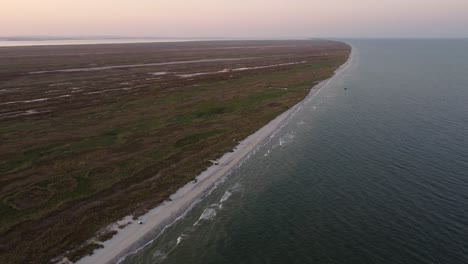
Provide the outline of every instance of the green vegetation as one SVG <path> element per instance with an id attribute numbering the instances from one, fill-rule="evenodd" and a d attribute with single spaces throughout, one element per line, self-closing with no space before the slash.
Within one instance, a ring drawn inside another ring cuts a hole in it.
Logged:
<path id="1" fill-rule="evenodd" d="M 198 133 L 187 136 L 175 142 L 175 146 L 179 148 L 184 147 L 188 145 L 194 144 L 212 137 L 223 133 L 225 131 L 221 130 L 215 130 L 211 131 L 202 133 Z"/>
<path id="2" fill-rule="evenodd" d="M 69 260 L 75 262 L 82 258 L 83 256 L 92 255 L 95 249 L 103 248 L 104 247 L 100 244 L 96 243 L 91 243 L 81 246 L 77 249 L 72 252 L 71 252 L 66 255 Z"/>
<path id="3" fill-rule="evenodd" d="M 347 59 L 349 48 L 341 43 L 330 42 L 328 56 L 320 57 L 323 51 L 310 48 L 286 48 L 278 54 L 298 53 L 297 57 L 286 57 L 273 60 L 266 54 L 260 54 L 267 61 L 256 61 L 249 64 L 275 64 L 294 59 L 310 60 L 308 63 L 212 76 L 208 75 L 186 80 L 169 76 L 147 81 L 148 73 L 163 70 L 142 68 L 70 74 L 37 75 L 33 78 L 26 75 L 7 80 L 0 88 L 17 87 L 37 93 L 36 98 L 44 97 L 45 92 L 50 92 L 49 82 L 94 83 L 86 92 L 113 89 L 124 82 L 142 80 L 134 90 L 95 95 L 79 94 L 72 100 L 60 102 L 56 105 L 38 105 L 34 107 L 52 109 L 50 114 L 0 120 L 0 237 L 0 258 L 7 263 L 46 263 L 52 258 L 66 252 L 70 260 L 76 260 L 100 247 L 98 243 L 82 244 L 97 234 L 97 241 L 105 241 L 115 235 L 115 230 L 98 234 L 103 228 L 129 214 L 139 215 L 154 207 L 209 166 L 208 160 L 218 158 L 235 147 L 237 143 L 304 98 L 314 83 L 330 77 L 334 70 Z M 28 70 L 82 67 L 90 62 L 77 59 L 70 64 L 57 58 L 40 57 L 34 62 L 15 60 L 0 63 L 0 67 L 8 68 L 11 74 L 24 68 Z M 133 55 L 125 61 L 125 55 L 132 54 L 133 48 L 122 56 L 108 55 L 98 60 L 129 64 L 148 60 L 142 55 Z M 218 54 L 186 54 L 180 51 L 169 56 L 177 57 L 235 57 L 241 54 L 221 49 Z M 195 71 L 212 72 L 226 67 L 237 68 L 237 65 L 191 65 Z M 144 53 L 157 59 L 172 60 L 163 51 L 148 48 Z M 180 65 L 172 71 L 187 70 Z M 258 54 L 242 54 L 250 57 Z"/>
<path id="4" fill-rule="evenodd" d="M 117 234 L 117 231 L 115 230 L 108 230 L 102 233 L 97 236 L 97 240 L 101 242 L 104 242 L 110 239 L 116 234 Z"/>

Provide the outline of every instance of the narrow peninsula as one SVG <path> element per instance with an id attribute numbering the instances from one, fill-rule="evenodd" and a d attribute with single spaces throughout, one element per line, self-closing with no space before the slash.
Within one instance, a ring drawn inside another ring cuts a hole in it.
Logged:
<path id="1" fill-rule="evenodd" d="M 0 259 L 6 263 L 40 263 L 59 262 L 65 258 L 73 262 L 80 260 L 130 228 L 136 229 L 142 216 L 156 218 L 169 212 L 160 209 L 155 215 L 154 208 L 166 203 L 184 201 L 184 205 L 216 179 L 207 180 L 209 175 L 221 175 L 240 160 L 262 137 L 248 137 L 253 134 L 269 133 L 276 125 L 264 126 L 273 122 L 281 122 L 281 116 L 304 99 L 315 85 L 328 78 L 347 60 L 351 50 L 350 46 L 341 42 L 322 40 L 212 41 L 155 43 L 17 47 L 0 47 L 0 200 Z M 125 249 L 115 247 L 111 253 L 101 255 L 107 260 L 113 259 Z M 133 237 L 136 242 L 147 231 L 142 227 L 140 236 Z M 239 145 L 242 150 L 230 155 Z"/>

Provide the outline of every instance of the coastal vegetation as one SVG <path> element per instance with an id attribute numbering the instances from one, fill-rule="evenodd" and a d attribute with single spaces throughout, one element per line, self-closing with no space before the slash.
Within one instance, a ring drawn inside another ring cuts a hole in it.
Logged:
<path id="1" fill-rule="evenodd" d="M 45 263 L 64 253 L 74 261 L 100 247 L 99 242 L 111 238 L 116 232 L 99 233 L 103 228 L 127 215 L 138 217 L 165 200 L 180 187 L 192 180 L 218 158 L 235 147 L 239 142 L 303 99 L 315 84 L 330 77 L 348 58 L 350 46 L 339 42 L 311 40 L 307 41 L 240 41 L 140 44 L 23 47 L 0 48 L 0 202 L 0 258 L 7 263 Z M 97 242 L 83 244 L 92 237 L 97 237 Z M 118 68 L 96 69 L 110 65 Z M 178 63 L 161 65 L 166 62 Z"/>

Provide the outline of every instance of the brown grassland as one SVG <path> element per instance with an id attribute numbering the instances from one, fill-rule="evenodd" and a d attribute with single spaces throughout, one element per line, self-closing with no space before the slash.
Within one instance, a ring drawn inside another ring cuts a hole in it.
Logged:
<path id="1" fill-rule="evenodd" d="M 235 147 L 237 143 L 304 98 L 315 84 L 329 77 L 348 57 L 351 48 L 344 43 L 318 40 L 296 41 L 235 41 L 60 46 L 12 47 L 0 47 L 0 259 L 2 263 L 45 263 L 66 252 L 73 261 L 90 252 L 100 244 L 82 244 L 91 237 L 98 236 L 98 240 L 109 239 L 113 234 L 97 234 L 107 225 L 127 215 L 140 215 L 167 199 L 169 195 L 191 180 L 210 165 L 209 160 L 218 158 Z M 56 71 L 62 69 L 79 69 L 83 70 Z"/>

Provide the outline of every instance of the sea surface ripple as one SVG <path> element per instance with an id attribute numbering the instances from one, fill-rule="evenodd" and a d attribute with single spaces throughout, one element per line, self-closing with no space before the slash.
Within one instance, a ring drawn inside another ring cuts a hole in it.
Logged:
<path id="1" fill-rule="evenodd" d="M 224 182 L 190 212 L 137 254 L 127 257 L 124 263 L 353 263 L 468 263 L 468 40 L 348 40 L 353 47 L 353 57 L 348 66 L 339 73 L 301 108 L 273 138 L 226 178 Z"/>

